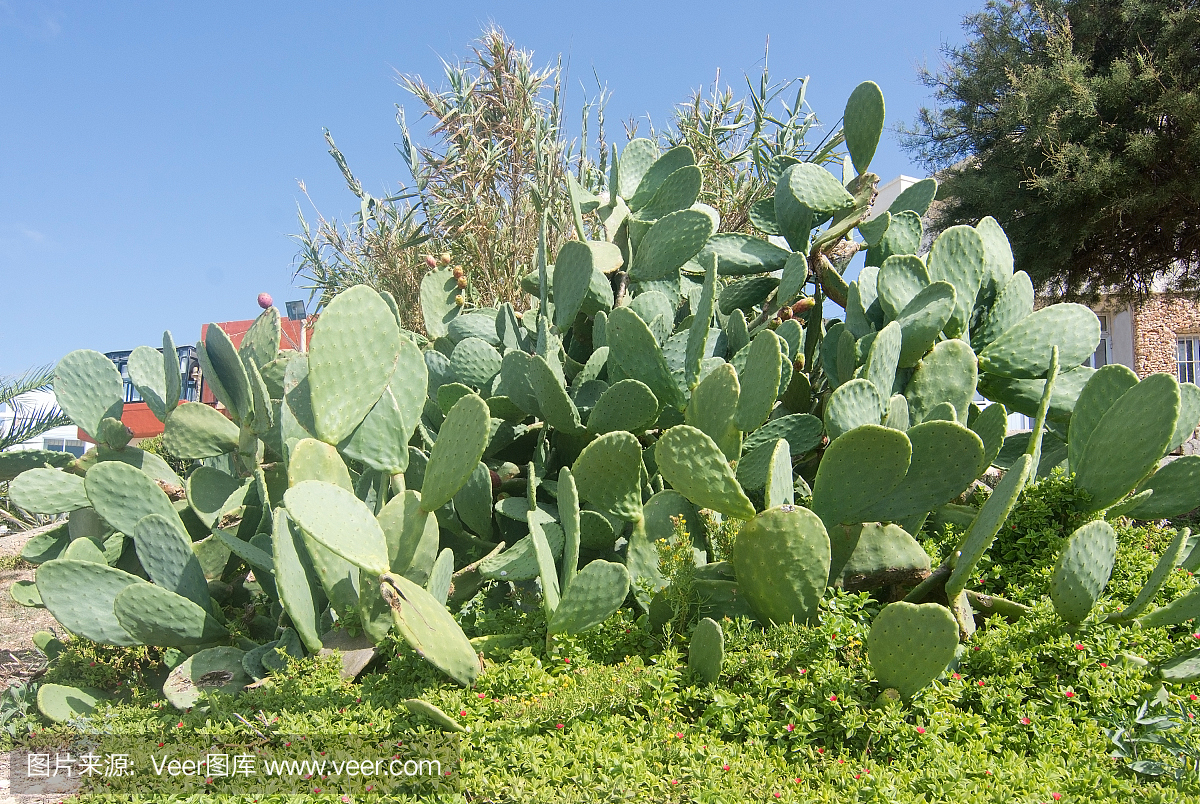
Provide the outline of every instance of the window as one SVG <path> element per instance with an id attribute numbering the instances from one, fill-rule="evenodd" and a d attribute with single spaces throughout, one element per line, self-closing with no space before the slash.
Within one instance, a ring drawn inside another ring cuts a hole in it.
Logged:
<path id="1" fill-rule="evenodd" d="M 1105 314 L 1098 314 L 1101 330 L 1101 339 L 1094 353 L 1084 365 L 1097 369 L 1112 363 L 1112 342 L 1109 324 L 1109 316 Z"/>
<path id="2" fill-rule="evenodd" d="M 1200 336 L 1188 336 L 1177 340 L 1178 356 L 1178 378 L 1180 382 L 1196 383 L 1200 372 Z"/>
<path id="3" fill-rule="evenodd" d="M 51 451 L 62 452 L 66 452 L 71 454 L 78 458 L 83 456 L 86 450 L 87 446 L 83 441 L 75 439 L 53 438 L 45 438 L 43 441 L 43 449 Z"/>
<path id="4" fill-rule="evenodd" d="M 180 401 L 199 401 L 199 364 L 194 345 L 177 348 L 180 365 L 181 379 Z M 121 375 L 124 388 L 124 402 L 129 403 L 143 402 L 143 400 L 128 373 L 128 360 L 131 353 L 127 352 L 112 352 L 106 354 L 116 365 Z"/>

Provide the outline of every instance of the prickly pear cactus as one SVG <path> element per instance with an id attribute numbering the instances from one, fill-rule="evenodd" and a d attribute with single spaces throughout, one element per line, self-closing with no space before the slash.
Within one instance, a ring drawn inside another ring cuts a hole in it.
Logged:
<path id="1" fill-rule="evenodd" d="M 868 655 L 872 668 L 882 688 L 895 688 L 904 698 L 909 699 L 939 676 L 953 659 L 958 645 L 959 633 L 957 622 L 948 609 L 936 604 L 915 604 L 897 601 L 885 607 L 876 618 L 867 639 Z"/>
<path id="2" fill-rule="evenodd" d="M 734 546 L 733 561 L 738 579 L 746 598 L 760 620 L 775 623 L 795 622 L 808 623 L 816 618 L 817 606 L 828 580 L 830 561 L 830 544 L 824 525 L 811 511 L 790 504 L 763 512 L 745 524 L 739 532 Z"/>
<path id="3" fill-rule="evenodd" d="M 130 355 L 130 378 L 163 426 L 166 449 L 192 464 L 180 478 L 160 459 L 128 445 L 121 376 L 105 356 L 82 349 L 61 360 L 53 383 L 63 409 L 99 446 L 78 461 L 56 453 L 0 454 L 0 481 L 11 481 L 12 500 L 33 513 L 70 516 L 69 522 L 30 541 L 23 554 L 39 567 L 36 585 L 15 592 L 33 604 L 36 596 L 72 634 L 107 643 L 232 649 L 221 608 L 249 593 L 248 572 L 267 600 L 250 617 L 255 642 L 240 663 L 255 678 L 283 665 L 283 657 L 320 650 L 324 628 L 354 610 L 374 641 L 395 629 L 425 658 L 460 684 L 471 684 L 481 669 L 452 612 L 463 605 L 503 606 L 537 580 L 550 634 L 573 634 L 601 623 L 625 604 L 645 607 L 667 581 L 659 572 L 659 542 L 690 536 L 705 616 L 754 614 L 765 622 L 812 621 L 826 585 L 905 586 L 929 572 L 928 558 L 911 537 L 928 517 L 964 516 L 948 504 L 997 461 L 1017 466 L 1003 448 L 1007 412 L 1045 413 L 1045 445 L 1055 439 L 1094 504 L 1139 515 L 1168 515 L 1191 501 L 1200 463 L 1184 458 L 1154 473 L 1154 463 L 1200 420 L 1200 391 L 1169 378 L 1137 381 L 1082 366 L 1100 336 L 1095 316 L 1077 305 L 1051 305 L 1035 312 L 1030 277 L 1015 269 L 1006 236 L 993 219 L 946 230 L 919 255 L 936 180 L 919 181 L 868 222 L 879 177 L 867 172 L 879 141 L 885 106 L 878 86 L 866 81 L 845 104 L 841 176 L 795 151 L 772 159 L 765 196 L 747 211 L 754 232 L 722 232 L 718 212 L 700 202 L 707 178 L 687 145 L 663 151 L 651 140 L 637 138 L 612 154 L 610 176 L 591 187 L 570 178 L 571 220 L 545 222 L 576 237 L 529 256 L 525 304 L 481 305 L 467 268 L 430 257 L 419 293 L 424 335 L 410 331 L 418 311 L 401 311 L 392 297 L 360 284 L 332 297 L 312 329 L 306 354 L 284 347 L 278 313 L 269 305 L 240 340 L 209 324 L 197 349 L 206 385 L 220 404 L 181 401 L 173 336 Z M 1018 466 L 977 515 L 946 588 L 960 603 L 963 580 L 1003 523 L 1026 476 Z M 730 563 L 720 562 L 698 515 L 701 507 L 743 522 Z M 866 251 L 866 266 L 852 282 L 842 274 L 857 251 Z M 1055 345 L 1062 371 L 1048 378 Z M 975 392 L 1003 405 L 976 407 Z"/>
<path id="4" fill-rule="evenodd" d="M 708 684 L 716 683 L 720 676 L 724 655 L 724 636 L 721 627 L 715 620 L 706 617 L 701 620 L 693 632 L 688 655 L 688 668 L 698 676 L 703 683 Z"/>
<path id="5" fill-rule="evenodd" d="M 1057 613 L 1070 624 L 1081 623 L 1091 611 L 1108 581 L 1116 558 L 1117 542 L 1115 533 L 1110 525 L 1101 519 L 1084 525 L 1073 533 L 1064 546 L 1054 569 L 1050 583 L 1050 595 Z"/>

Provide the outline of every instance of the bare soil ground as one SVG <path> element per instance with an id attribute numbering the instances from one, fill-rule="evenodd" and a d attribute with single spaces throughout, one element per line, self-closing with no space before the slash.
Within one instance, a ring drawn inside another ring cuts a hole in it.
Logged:
<path id="1" fill-rule="evenodd" d="M 28 608 L 16 603 L 8 593 L 10 585 L 19 580 L 34 580 L 34 567 L 21 561 L 11 568 L 11 557 L 18 556 L 26 543 L 41 530 L 37 529 L 19 533 L 10 533 L 0 538 L 0 601 L 0 693 L 12 686 L 37 677 L 45 670 L 45 658 L 33 645 L 31 639 L 34 633 L 41 630 L 56 630 L 57 623 L 45 608 Z M 65 783 L 54 792 L 35 794 L 14 791 L 10 786 L 9 764 L 11 757 L 7 752 L 0 752 L 0 804 L 49 804 L 62 801 L 78 784 Z"/>
<path id="2" fill-rule="evenodd" d="M 44 669 L 45 659 L 30 641 L 34 633 L 41 630 L 57 630 L 57 623 L 45 608 L 28 608 L 16 603 L 8 593 L 10 585 L 19 580 L 34 580 L 34 567 L 20 560 L 15 567 L 9 568 L 11 557 L 18 556 L 27 541 L 40 531 L 34 530 L 0 536 L 0 566 L 5 567 L 0 570 L 0 692 L 12 685 L 33 678 Z"/>

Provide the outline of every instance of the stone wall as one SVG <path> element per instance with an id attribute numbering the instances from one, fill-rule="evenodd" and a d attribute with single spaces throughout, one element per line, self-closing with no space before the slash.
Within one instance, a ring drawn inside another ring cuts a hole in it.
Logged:
<path id="1" fill-rule="evenodd" d="M 1200 334 L 1200 303 L 1160 294 L 1156 294 L 1143 302 L 1134 306 L 1134 341 L 1135 371 L 1140 377 L 1159 372 L 1175 374 L 1177 370 L 1177 336 Z"/>

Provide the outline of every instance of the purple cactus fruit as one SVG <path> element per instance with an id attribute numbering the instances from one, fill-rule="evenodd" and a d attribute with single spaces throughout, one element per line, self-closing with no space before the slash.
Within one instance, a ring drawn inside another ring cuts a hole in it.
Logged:
<path id="1" fill-rule="evenodd" d="M 264 292 L 259 294 L 257 298 L 257 302 L 260 307 L 265 310 L 271 307 L 273 303 L 273 300 L 270 294 Z"/>
<path id="2" fill-rule="evenodd" d="M 493 470 L 489 470 L 493 495 L 494 495 L 500 491 L 502 484 L 502 480 L 499 474 Z"/>

